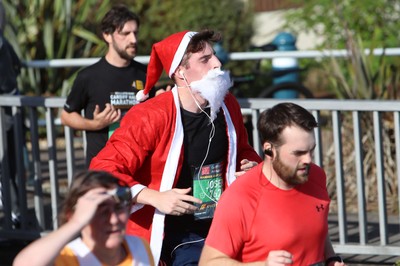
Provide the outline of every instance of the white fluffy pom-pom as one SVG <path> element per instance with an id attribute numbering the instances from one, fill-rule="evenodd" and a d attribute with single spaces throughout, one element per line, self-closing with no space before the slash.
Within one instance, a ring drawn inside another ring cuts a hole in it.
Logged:
<path id="1" fill-rule="evenodd" d="M 144 92 L 145 91 L 141 90 L 136 94 L 136 99 L 138 102 L 142 102 L 148 99 L 149 97 L 149 95 L 148 94 L 144 94 Z"/>

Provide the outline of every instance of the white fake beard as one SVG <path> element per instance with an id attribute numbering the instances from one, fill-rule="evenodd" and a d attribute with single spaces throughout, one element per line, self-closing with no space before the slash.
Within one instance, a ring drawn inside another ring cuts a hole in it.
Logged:
<path id="1" fill-rule="evenodd" d="M 201 80 L 194 81 L 189 84 L 192 90 L 199 93 L 204 99 L 208 101 L 210 109 L 211 121 L 214 121 L 223 103 L 223 101 L 229 89 L 232 85 L 232 82 L 230 78 L 229 71 L 223 71 L 219 68 L 210 70 Z"/>

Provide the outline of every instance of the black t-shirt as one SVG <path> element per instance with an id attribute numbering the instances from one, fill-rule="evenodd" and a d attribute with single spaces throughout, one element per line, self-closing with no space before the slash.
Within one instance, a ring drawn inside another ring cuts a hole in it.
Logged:
<path id="1" fill-rule="evenodd" d="M 101 112 L 105 108 L 105 104 L 111 102 L 111 95 L 116 92 L 134 92 L 136 95 L 137 89 L 143 89 L 146 78 L 146 66 L 137 62 L 132 60 L 131 64 L 126 67 L 116 67 L 108 63 L 103 57 L 96 63 L 80 71 L 77 76 L 70 93 L 67 98 L 64 108 L 67 112 L 76 112 L 80 113 L 84 109 L 86 118 L 93 119 L 93 111 L 98 104 Z M 108 127 L 97 131 L 86 131 L 87 148 L 86 161 L 88 166 L 91 160 L 105 145 L 108 139 Z"/>
<path id="2" fill-rule="evenodd" d="M 200 166 L 205 157 L 209 140 L 210 132 L 212 127 L 209 118 L 203 113 L 192 113 L 185 110 L 181 109 L 182 117 L 182 121 L 184 129 L 184 160 L 180 176 L 176 188 L 184 188 L 193 187 L 192 168 Z M 228 149 L 228 141 L 225 117 L 221 108 L 214 122 L 215 128 L 215 135 L 212 139 L 209 152 L 204 165 L 220 162 L 226 165 Z M 166 237 L 168 237 L 168 233 L 183 232 L 194 232 L 204 237 L 207 235 L 212 219 L 195 220 L 193 214 L 189 215 L 177 216 L 166 215 L 165 227 Z M 206 108 L 206 112 L 209 114 L 209 108 Z"/>

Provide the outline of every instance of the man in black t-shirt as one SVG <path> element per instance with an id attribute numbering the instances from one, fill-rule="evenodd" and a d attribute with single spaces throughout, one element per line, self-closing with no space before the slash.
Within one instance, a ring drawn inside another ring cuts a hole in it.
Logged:
<path id="1" fill-rule="evenodd" d="M 137 35 L 140 22 L 138 16 L 123 5 L 115 6 L 106 14 L 101 23 L 102 36 L 104 40 L 108 45 L 108 50 L 105 56 L 100 59 L 100 61 L 86 68 L 79 72 L 70 93 L 67 98 L 61 117 L 62 123 L 75 129 L 86 131 L 86 165 L 88 166 L 91 160 L 105 145 L 109 136 L 118 124 L 124 112 L 132 106 L 136 104 L 136 96 L 137 91 L 143 89 L 146 76 L 146 66 L 139 63 L 133 60 L 137 53 Z M 80 113 L 84 110 L 84 116 Z"/>

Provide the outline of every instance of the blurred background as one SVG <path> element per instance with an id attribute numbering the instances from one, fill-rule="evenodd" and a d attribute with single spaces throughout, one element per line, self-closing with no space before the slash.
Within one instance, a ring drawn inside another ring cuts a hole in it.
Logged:
<path id="1" fill-rule="evenodd" d="M 103 56 L 106 46 L 100 37 L 98 27 L 100 20 L 113 4 L 124 3 L 140 16 L 141 22 L 139 37 L 139 55 L 149 55 L 153 43 L 162 39 L 172 33 L 186 29 L 197 30 L 208 28 L 221 32 L 223 36 L 223 47 L 228 53 L 254 51 L 254 46 L 261 46 L 273 41 L 280 32 L 287 32 L 295 37 L 295 45 L 297 50 L 334 49 L 347 49 L 352 52 L 348 58 L 300 59 L 299 63 L 301 80 L 317 97 L 361 99 L 397 99 L 399 86 L 399 57 L 372 56 L 361 52 L 365 49 L 399 47 L 400 33 L 400 2 L 396 0 L 310 0 L 306 1 L 294 0 L 177 0 L 172 1 L 152 0 L 44 0 L 40 1 L 22 0 L 1 0 L 5 8 L 5 17 L 1 19 L 4 26 L 4 33 L 16 50 L 22 61 L 75 58 L 87 58 Z M 67 95 L 78 68 L 23 68 L 19 81 L 22 94 L 41 96 L 63 96 Z M 224 67 L 230 70 L 233 75 L 244 75 L 262 70 L 266 74 L 271 68 L 271 60 L 256 60 L 228 61 Z M 257 97 L 261 89 L 271 82 L 269 75 L 258 75 L 254 82 L 240 85 L 240 97 Z"/>
<path id="2" fill-rule="evenodd" d="M 296 59 L 298 79 L 311 93 L 314 98 L 376 100 L 396 100 L 400 98 L 400 65 L 399 54 L 388 56 L 384 53 L 389 48 L 400 48 L 400 0 L 198 0 L 5 0 L 1 0 L 5 13 L 0 12 L 0 27 L 24 64 L 18 79 L 21 95 L 48 97 L 65 97 L 69 92 L 76 74 L 82 67 L 31 67 L 30 62 L 57 59 L 97 58 L 104 55 L 107 46 L 100 37 L 99 24 L 104 15 L 114 4 L 123 3 L 139 15 L 141 22 L 139 34 L 138 55 L 146 56 L 150 54 L 152 44 L 175 32 L 188 29 L 196 31 L 207 28 L 222 32 L 223 41 L 215 48 L 217 52 L 222 48 L 221 59 L 226 69 L 230 70 L 235 81 L 233 92 L 240 98 L 260 98 L 263 91 L 273 83 L 274 58 L 245 60 L 231 60 L 228 54 L 235 53 L 264 51 L 272 43 L 278 51 L 321 51 L 343 50 L 347 52 L 345 56 L 304 57 Z M 399 217 L 399 190 L 396 160 L 396 119 L 392 114 L 384 113 L 378 119 L 383 124 L 381 142 L 384 158 L 382 162 L 387 196 L 385 206 L 389 215 Z M 377 153 L 372 112 L 364 112 L 360 115 L 362 162 L 365 179 L 366 211 L 376 214 L 378 210 L 377 176 L 380 170 L 375 165 Z M 343 143 L 342 155 L 347 212 L 354 215 L 359 211 L 357 204 L 357 171 L 355 162 L 356 149 L 354 139 L 353 112 L 340 112 L 340 139 Z M 319 119 L 322 137 L 323 151 L 322 162 L 328 178 L 327 185 L 331 200 L 331 210 L 336 213 L 338 208 L 336 189 L 335 142 L 332 130 L 334 123 L 330 113 L 321 110 Z M 38 137 L 44 143 L 40 150 L 47 150 L 46 136 L 47 128 L 40 126 Z M 57 127 L 56 136 L 63 135 L 64 128 Z M 375 55 L 371 51 L 381 48 L 383 53 Z M 245 123 L 251 125 L 251 117 L 244 116 Z M 45 116 L 43 109 L 38 116 L 43 120 Z M 398 223 L 393 226 L 398 234 Z M 57 142 L 57 148 L 66 146 Z M 29 132 L 26 139 L 29 145 L 30 137 Z M 165 76 L 161 83 L 169 80 Z M 80 132 L 75 132 L 76 136 L 80 136 Z M 42 163 L 47 164 L 48 157 Z M 43 190 L 50 191 L 50 186 Z"/>

